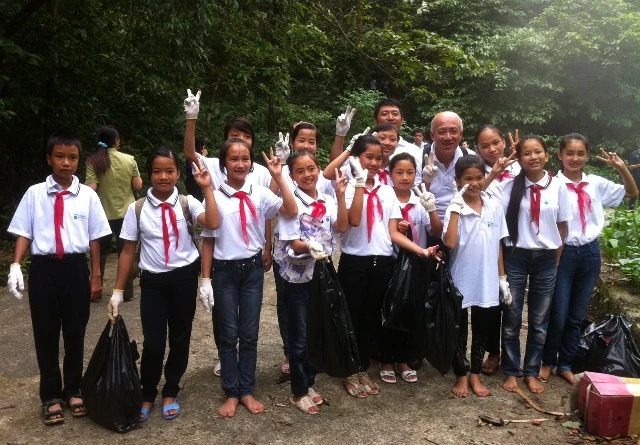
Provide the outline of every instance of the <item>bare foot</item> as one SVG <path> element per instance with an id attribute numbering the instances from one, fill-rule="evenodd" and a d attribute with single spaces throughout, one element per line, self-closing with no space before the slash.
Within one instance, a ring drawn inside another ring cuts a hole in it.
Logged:
<path id="1" fill-rule="evenodd" d="M 465 376 L 459 377 L 456 378 L 456 385 L 451 389 L 452 393 L 458 397 L 462 398 L 466 398 L 468 396 L 468 392 L 469 384 L 468 378 L 465 374 Z"/>
<path id="2" fill-rule="evenodd" d="M 220 416 L 229 418 L 234 416 L 236 412 L 239 402 L 240 401 L 236 398 L 229 397 L 225 402 L 219 409 L 218 412 Z"/>
<path id="3" fill-rule="evenodd" d="M 542 365 L 540 369 L 539 376 L 540 379 L 544 382 L 548 381 L 552 373 L 552 367 L 546 366 L 547 365 Z"/>
<path id="4" fill-rule="evenodd" d="M 386 364 L 381 364 L 381 371 L 394 371 L 394 367 L 393 363 L 390 363 Z"/>
<path id="5" fill-rule="evenodd" d="M 150 411 L 151 410 L 153 406 L 153 402 L 143 402 L 141 408 L 145 408 Z M 140 419 L 144 419 L 145 417 L 146 416 L 142 413 L 140 413 L 139 416 Z"/>
<path id="6" fill-rule="evenodd" d="M 568 383 L 573 384 L 575 383 L 575 375 L 571 372 L 573 371 L 568 370 L 568 371 L 559 372 L 557 375 L 565 379 Z"/>
<path id="7" fill-rule="evenodd" d="M 251 394 L 240 399 L 240 403 L 244 405 L 251 413 L 256 414 L 262 413 L 264 410 L 264 405 L 255 399 Z"/>
<path id="8" fill-rule="evenodd" d="M 532 393 L 536 394 L 544 392 L 545 389 L 542 383 L 535 377 L 528 376 L 530 377 L 524 377 L 524 381 L 527 386 Z"/>
<path id="9" fill-rule="evenodd" d="M 482 365 L 481 372 L 486 375 L 494 375 L 497 370 L 500 364 L 500 356 L 495 354 L 489 354 L 487 358 Z"/>
<path id="10" fill-rule="evenodd" d="M 504 381 L 502 387 L 506 390 L 511 392 L 515 392 L 518 388 L 517 376 L 507 376 L 507 377 Z"/>
<path id="11" fill-rule="evenodd" d="M 175 409 L 170 409 L 172 410 L 163 411 L 163 416 L 165 417 L 169 417 L 179 413 L 179 410 Z M 176 399 L 173 397 L 166 397 L 168 398 L 163 398 L 163 407 L 174 403 Z"/>
<path id="12" fill-rule="evenodd" d="M 469 374 L 469 384 L 474 394 L 479 397 L 485 397 L 491 394 L 488 388 L 482 383 L 478 374 Z"/>

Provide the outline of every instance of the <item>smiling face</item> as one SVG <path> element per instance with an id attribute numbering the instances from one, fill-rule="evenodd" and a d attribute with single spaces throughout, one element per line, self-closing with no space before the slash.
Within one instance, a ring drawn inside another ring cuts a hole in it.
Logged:
<path id="1" fill-rule="evenodd" d="M 394 153 L 398 143 L 398 136 L 396 131 L 392 130 L 385 131 L 378 131 L 376 134 L 376 138 L 380 141 L 382 148 L 382 155 L 384 159 L 387 159 Z"/>
<path id="2" fill-rule="evenodd" d="M 479 196 L 482 190 L 483 185 L 485 176 L 484 171 L 476 167 L 469 167 L 464 170 L 459 178 L 456 178 L 456 181 L 459 187 L 463 187 L 464 185 L 469 184 L 469 186 L 465 192 L 465 196 L 474 197 Z"/>
<path id="3" fill-rule="evenodd" d="M 584 142 L 582 141 L 573 139 L 567 142 L 566 146 L 558 152 L 558 156 L 563 166 L 563 171 L 574 173 L 578 173 L 582 171 L 589 157 L 588 151 Z"/>
<path id="4" fill-rule="evenodd" d="M 56 144 L 52 149 L 50 154 L 47 155 L 47 163 L 51 166 L 53 177 L 57 183 L 64 187 L 67 187 L 71 185 L 73 179 L 73 175 L 76 171 L 78 166 L 80 156 L 78 147 L 74 145 L 70 145 Z"/>
<path id="5" fill-rule="evenodd" d="M 488 166 L 492 166 L 500 157 L 504 157 L 504 153 L 506 146 L 506 142 L 495 129 L 487 128 L 478 135 L 477 142 L 478 153 Z"/>
<path id="6" fill-rule="evenodd" d="M 430 133 L 435 145 L 435 153 L 439 160 L 453 159 L 456 149 L 460 143 L 463 135 L 460 118 L 454 112 L 443 112 L 438 114 L 434 118 L 433 125 Z"/>
<path id="7" fill-rule="evenodd" d="M 234 185 L 239 183 L 243 183 L 246 177 L 249 173 L 252 167 L 252 163 L 249 149 L 246 146 L 239 143 L 234 143 L 227 150 L 225 161 L 225 169 L 229 184 Z"/>
<path id="8" fill-rule="evenodd" d="M 401 190 L 411 190 L 414 184 L 416 173 L 416 169 L 413 163 L 407 160 L 400 160 L 395 164 L 391 173 L 391 177 L 393 184 L 394 188 Z"/>
<path id="9" fill-rule="evenodd" d="M 526 139 L 528 140 L 521 141 L 518 156 L 518 160 L 530 181 L 540 177 L 544 172 L 545 165 L 549 158 L 549 155 L 542 144 L 537 139 Z"/>
<path id="10" fill-rule="evenodd" d="M 359 155 L 360 163 L 362 167 L 367 173 L 367 178 L 372 179 L 377 173 L 380 167 L 382 160 L 382 153 L 381 146 L 376 144 L 367 144 L 365 151 Z"/>
<path id="11" fill-rule="evenodd" d="M 293 180 L 304 193 L 314 198 L 317 194 L 316 187 L 320 172 L 320 169 L 315 160 L 306 154 L 295 159 L 290 173 Z"/>
<path id="12" fill-rule="evenodd" d="M 292 147 L 294 151 L 300 151 L 305 150 L 315 154 L 317 150 L 317 130 L 307 129 L 301 129 L 296 136 L 296 137 L 292 142 Z"/>
<path id="13" fill-rule="evenodd" d="M 383 105 L 379 110 L 375 120 L 377 125 L 385 123 L 390 123 L 394 125 L 399 131 L 401 127 L 403 122 L 403 118 L 400 110 L 397 106 L 387 105 Z"/>
<path id="14" fill-rule="evenodd" d="M 175 160 L 172 158 L 164 156 L 157 156 L 153 159 L 150 178 L 153 189 L 153 194 L 160 199 L 164 200 L 172 194 L 176 183 L 180 176 Z"/>

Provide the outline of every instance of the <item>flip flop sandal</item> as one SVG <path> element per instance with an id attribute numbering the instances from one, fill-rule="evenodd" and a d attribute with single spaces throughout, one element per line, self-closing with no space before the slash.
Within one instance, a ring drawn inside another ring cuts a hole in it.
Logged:
<path id="1" fill-rule="evenodd" d="M 289 363 L 285 362 L 281 365 L 281 373 L 286 375 L 290 374 L 290 367 Z"/>
<path id="2" fill-rule="evenodd" d="M 221 363 L 222 362 L 218 361 L 214 369 L 214 375 L 218 377 L 221 377 Z"/>
<path id="3" fill-rule="evenodd" d="M 365 398 L 369 396 L 359 381 L 358 375 L 355 374 L 350 376 L 343 380 L 343 385 L 348 394 L 354 397 L 359 398 Z M 351 388 L 348 388 L 347 385 L 351 385 Z"/>
<path id="4" fill-rule="evenodd" d="M 140 415 L 141 413 L 143 417 L 138 417 L 137 421 L 140 423 L 146 422 L 149 419 L 151 410 L 153 409 L 153 403 L 150 408 L 147 408 L 143 406 L 140 410 Z"/>
<path id="5" fill-rule="evenodd" d="M 380 378 L 383 382 L 391 384 L 395 384 L 397 381 L 396 375 L 394 371 L 382 370 L 380 372 Z"/>
<path id="6" fill-rule="evenodd" d="M 372 382 L 367 372 L 361 372 L 357 374 L 360 383 L 363 387 L 368 395 L 379 395 L 379 388 L 376 383 Z"/>
<path id="7" fill-rule="evenodd" d="M 324 403 L 324 399 L 323 396 L 318 393 L 311 387 L 308 390 L 308 394 L 307 394 L 312 400 L 318 406 Z M 316 402 L 316 399 L 320 400 Z"/>
<path id="8" fill-rule="evenodd" d="M 317 406 L 310 397 L 307 395 L 302 397 L 299 401 L 295 402 L 293 397 L 290 397 L 289 400 L 293 405 L 301 411 L 306 414 L 319 414 L 319 411 L 308 411 L 312 408 Z"/>
<path id="9" fill-rule="evenodd" d="M 49 411 L 50 407 L 57 404 L 63 405 L 65 401 L 58 399 L 54 399 L 49 401 L 42 405 L 42 415 L 44 424 L 48 426 L 64 423 L 64 414 L 62 408 L 53 411 Z"/>
<path id="10" fill-rule="evenodd" d="M 172 420 L 179 416 L 181 412 L 181 410 L 180 406 L 177 401 L 177 397 L 176 397 L 173 403 L 167 405 L 163 405 L 162 409 L 163 411 L 163 418 L 166 420 Z M 176 410 L 178 412 L 177 413 L 169 415 L 167 413 L 172 410 Z"/>
<path id="11" fill-rule="evenodd" d="M 418 379 L 417 378 L 417 372 L 414 370 L 407 370 L 409 371 L 405 371 L 401 372 L 401 378 L 405 381 L 411 383 L 416 383 Z"/>

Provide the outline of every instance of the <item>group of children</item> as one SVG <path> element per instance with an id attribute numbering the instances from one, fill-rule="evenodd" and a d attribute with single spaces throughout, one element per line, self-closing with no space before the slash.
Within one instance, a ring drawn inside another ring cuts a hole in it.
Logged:
<path id="1" fill-rule="evenodd" d="M 565 136 L 558 152 L 564 168 L 555 177 L 544 169 L 550 155 L 543 140 L 535 135 L 512 141 L 510 155 L 504 135 L 493 125 L 482 126 L 475 138 L 478 155 L 459 149 L 463 123 L 454 112 L 439 113 L 431 124 L 435 144 L 428 150 L 408 146 L 398 133 L 402 118 L 397 100 L 383 101 L 375 108 L 376 128 L 354 136 L 344 151 L 343 144 L 355 110 L 349 108 L 337 120 L 331 163 L 323 170 L 315 155 L 319 133 L 314 125 L 303 121 L 294 125 L 291 139 L 281 136 L 269 156 L 262 154 L 266 168 L 255 162 L 253 126 L 243 117 L 229 122 L 218 158 L 207 158 L 196 151 L 195 130 L 200 96 L 187 91 L 184 154 L 202 191 L 203 201 L 179 194 L 180 163 L 175 151 L 162 146 L 148 157 L 146 168 L 151 184 L 146 197 L 128 205 L 119 236 L 122 240 L 116 281 L 108 307 L 109 318 L 114 322 L 124 298 L 124 289 L 136 261 L 140 270 L 140 312 L 144 338 L 140 374 L 143 398 L 139 422 L 148 420 L 158 391 L 168 335 L 170 349 L 164 366 L 165 384 L 162 390 L 162 414 L 167 421 L 180 415 L 179 384 L 186 368 L 197 295 L 211 317 L 225 401 L 218 411 L 221 416 L 232 417 L 240 404 L 256 415 L 265 409 L 256 398 L 256 365 L 264 276 L 274 259 L 279 323 L 286 359 L 281 370 L 291 373 L 291 403 L 305 414 L 318 414 L 324 398 L 314 388 L 317 370 L 306 359 L 306 326 L 315 262 L 330 261 L 339 241 L 341 255 L 337 274 L 345 295 L 360 357 L 359 371 L 343 380 L 346 393 L 359 399 L 379 394 L 380 387 L 368 372 L 372 355 L 380 357 L 379 381 L 394 385 L 398 374 L 405 382 L 417 383 L 415 337 L 381 326 L 381 307 L 400 248 L 437 262 L 445 261 L 463 297 L 458 346 L 452 365 L 457 379 L 452 393 L 465 398 L 470 388 L 478 397 L 490 394 L 478 375 L 502 362 L 505 390 L 515 390 L 521 375 L 531 392 L 541 392 L 553 368 L 569 382 L 580 329 L 601 264 L 597 239 L 604 224 L 603 207 L 612 207 L 639 193 L 624 162 L 612 152 L 597 158 L 620 171 L 623 186 L 582 171 L 589 155 L 589 142 L 578 133 Z M 69 133 L 57 133 L 48 141 L 47 158 L 53 172 L 46 182 L 30 187 L 19 205 L 8 231 L 18 236 L 7 287 L 19 298 L 24 287 L 20 263 L 31 245 L 29 298 L 39 367 L 43 420 L 47 425 L 64 421 L 62 404 L 69 403 L 73 417 L 87 415 L 80 392 L 85 327 L 88 319 L 90 296 L 101 293 L 100 240 L 112 231 L 95 192 L 75 178 L 81 143 Z M 521 372 L 520 329 L 527 285 L 528 329 L 524 361 Z M 63 383 L 58 362 L 58 340 L 61 327 L 65 346 Z M 472 325 L 471 360 L 466 360 L 469 307 Z M 201 254 L 193 230 L 195 221 L 203 226 Z M 274 242 L 271 248 L 271 220 L 278 216 Z M 91 273 L 86 264 L 86 252 L 91 254 Z"/>

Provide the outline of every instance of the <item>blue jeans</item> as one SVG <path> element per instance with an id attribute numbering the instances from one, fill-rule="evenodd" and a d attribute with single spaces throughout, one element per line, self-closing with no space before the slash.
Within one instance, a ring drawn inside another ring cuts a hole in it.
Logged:
<path id="1" fill-rule="evenodd" d="M 538 377 L 542 360 L 542 350 L 545 342 L 549 320 L 549 315 L 556 277 L 556 250 L 533 250 L 517 248 L 512 252 L 508 253 L 505 260 L 505 269 L 513 300 L 509 306 L 504 306 L 502 322 L 502 361 L 504 373 L 508 376 L 520 376 L 521 351 L 520 346 L 520 332 L 522 324 L 522 316 L 527 278 L 529 281 L 529 286 L 527 302 L 528 306 L 528 329 L 523 369 L 524 377 Z"/>
<path id="2" fill-rule="evenodd" d="M 302 396 L 307 394 L 309 388 L 314 385 L 317 372 L 309 363 L 307 357 L 307 316 L 311 295 L 311 283 L 290 283 L 285 281 L 285 287 L 287 303 L 288 317 L 288 346 L 290 366 L 291 384 L 292 394 L 297 397 Z"/>
<path id="3" fill-rule="evenodd" d="M 588 244 L 580 246 L 565 245 L 559 262 L 553 300 L 551 309 L 548 333 L 543 352 L 543 363 L 548 366 L 557 366 L 557 372 L 570 371 L 572 363 L 577 351 L 577 347 L 581 333 L 581 324 L 586 314 L 592 294 L 601 270 L 601 261 L 599 243 L 595 240 Z"/>
<path id="4" fill-rule="evenodd" d="M 285 357 L 289 356 L 288 348 L 289 344 L 288 335 L 288 318 L 287 299 L 285 287 L 286 280 L 280 276 L 280 266 L 275 260 L 273 263 L 273 270 L 275 285 L 277 300 L 277 317 L 279 330 L 283 345 L 283 350 Z"/>
<path id="5" fill-rule="evenodd" d="M 240 398 L 250 395 L 255 391 L 258 332 L 263 293 L 264 274 L 261 252 L 250 258 L 239 260 L 214 260 L 212 279 L 215 299 L 217 329 L 219 336 L 218 348 L 221 365 L 221 386 L 228 398 Z"/>

